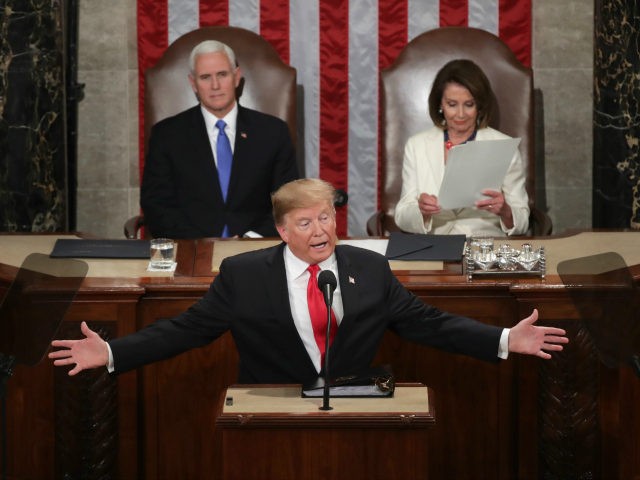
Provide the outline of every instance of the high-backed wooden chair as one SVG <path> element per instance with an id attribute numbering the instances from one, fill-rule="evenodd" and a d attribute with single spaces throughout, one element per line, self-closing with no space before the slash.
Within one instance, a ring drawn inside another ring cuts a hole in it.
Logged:
<path id="1" fill-rule="evenodd" d="M 367 232 L 371 235 L 386 235 L 390 232 L 399 230 L 393 219 L 395 208 L 401 193 L 403 153 L 405 144 L 409 137 L 433 125 L 428 113 L 428 97 L 435 75 L 448 61 L 459 58 L 467 58 L 478 64 L 488 77 L 497 99 L 498 114 L 491 123 L 492 127 L 508 135 L 522 138 L 519 148 L 528 172 L 526 186 L 531 209 L 530 229 L 532 233 L 539 235 L 551 233 L 551 222 L 548 216 L 535 208 L 534 103 L 532 71 L 521 64 L 506 44 L 493 34 L 480 29 L 461 27 L 446 27 L 425 32 L 408 43 L 393 64 L 381 73 L 381 208 L 367 221 Z"/>
<path id="2" fill-rule="evenodd" d="M 188 80 L 190 51 L 199 43 L 206 40 L 218 40 L 228 45 L 234 50 L 238 65 L 242 68 L 243 79 L 236 92 L 237 97 L 243 106 L 279 117 L 288 124 L 292 140 L 295 148 L 297 134 L 296 115 L 296 70 L 283 62 L 274 48 L 262 36 L 241 28 L 224 26 L 199 28 L 182 36 L 170 45 L 156 64 L 145 72 L 145 85 L 144 108 L 145 116 L 144 131 L 145 153 L 146 151 L 151 127 L 160 120 L 176 114 L 197 104 L 197 100 Z M 124 233 L 127 238 L 136 238 L 144 222 L 143 216 L 139 215 L 127 220 L 124 227 Z"/>

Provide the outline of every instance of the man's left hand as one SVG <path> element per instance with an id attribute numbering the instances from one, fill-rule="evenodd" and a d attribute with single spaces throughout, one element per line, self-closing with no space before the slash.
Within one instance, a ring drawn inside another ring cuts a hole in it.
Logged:
<path id="1" fill-rule="evenodd" d="M 509 352 L 512 352 L 537 356 L 544 359 L 552 358 L 548 351 L 563 351 L 563 345 L 569 342 L 565 330 L 559 328 L 536 326 L 534 324 L 538 318 L 538 312 L 535 308 L 531 315 L 520 321 L 517 325 L 510 329 L 509 336 Z"/>

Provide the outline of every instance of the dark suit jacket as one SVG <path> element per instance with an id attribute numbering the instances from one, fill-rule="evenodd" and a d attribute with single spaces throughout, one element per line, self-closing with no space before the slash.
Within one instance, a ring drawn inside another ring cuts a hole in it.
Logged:
<path id="1" fill-rule="evenodd" d="M 290 310 L 283 253 L 284 244 L 275 247 L 230 257 L 223 261 L 218 275 L 203 298 L 182 315 L 170 320 L 161 320 L 135 334 L 111 341 L 115 371 L 120 372 L 175 355 L 192 348 L 205 345 L 231 329 L 240 357 L 239 383 L 305 383 L 315 380 L 318 375 L 297 332 Z M 337 246 L 336 251 L 344 315 L 329 353 L 331 375 L 344 375 L 370 367 L 384 333 L 388 329 L 409 340 L 447 351 L 466 354 L 488 361 L 498 361 L 497 355 L 501 329 L 466 318 L 442 312 L 425 304 L 403 287 L 392 273 L 385 257 L 376 253 L 350 246 Z"/>
<path id="2" fill-rule="evenodd" d="M 223 201 L 211 146 L 202 113 L 199 105 L 159 122 L 152 128 L 141 188 L 141 206 L 144 212 L 145 226 L 154 237 L 184 238 L 220 237 L 225 223 L 229 228 L 230 235 L 241 235 L 251 229 L 265 236 L 277 236 L 271 213 L 271 193 L 285 183 L 298 177 L 295 155 L 286 123 L 278 118 L 239 106 L 233 161 L 227 200 Z"/>

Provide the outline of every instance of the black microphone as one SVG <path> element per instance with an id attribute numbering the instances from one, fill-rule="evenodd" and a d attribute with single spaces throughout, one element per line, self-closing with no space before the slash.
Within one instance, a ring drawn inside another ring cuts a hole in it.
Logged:
<path id="1" fill-rule="evenodd" d="M 318 277 L 318 288 L 322 291 L 326 306 L 329 310 L 332 304 L 333 294 L 337 286 L 337 281 L 335 276 L 333 272 L 329 270 L 322 270 Z"/>
<path id="2" fill-rule="evenodd" d="M 333 293 L 337 286 L 337 281 L 333 272 L 329 270 L 322 270 L 318 277 L 318 284 L 319 288 L 322 292 L 327 308 L 327 323 L 325 344 L 324 367 L 323 405 L 318 409 L 323 410 L 331 410 L 329 403 L 330 391 L 329 360 L 330 333 L 331 321 L 331 308 Z"/>
<path id="3" fill-rule="evenodd" d="M 337 207 L 341 207 L 347 204 L 348 202 L 348 193 L 344 190 L 340 189 L 336 189 L 335 191 L 334 198 L 334 206 Z"/>

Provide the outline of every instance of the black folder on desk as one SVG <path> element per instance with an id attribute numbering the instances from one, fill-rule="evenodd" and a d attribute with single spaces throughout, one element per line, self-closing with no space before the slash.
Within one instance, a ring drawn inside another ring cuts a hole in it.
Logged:
<path id="1" fill-rule="evenodd" d="M 383 365 L 368 368 L 355 374 L 342 376 L 329 381 L 329 393 L 331 397 L 393 397 L 395 386 L 395 378 L 392 370 L 389 365 Z M 302 397 L 322 397 L 324 393 L 325 380 L 320 376 L 316 381 L 310 384 L 303 385 L 302 392 Z"/>
<path id="2" fill-rule="evenodd" d="M 439 261 L 461 261 L 466 237 L 465 235 L 446 235 L 424 234 L 414 234 L 399 232 L 391 232 L 386 252 L 386 257 L 390 260 Z"/>
<path id="3" fill-rule="evenodd" d="M 64 258 L 100 258 L 123 259 L 150 259 L 150 242 L 147 240 L 128 240 L 98 239 L 58 239 L 55 244 L 50 256 Z"/>

